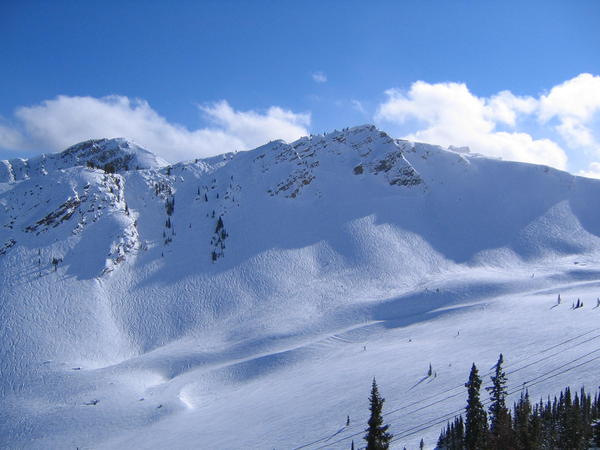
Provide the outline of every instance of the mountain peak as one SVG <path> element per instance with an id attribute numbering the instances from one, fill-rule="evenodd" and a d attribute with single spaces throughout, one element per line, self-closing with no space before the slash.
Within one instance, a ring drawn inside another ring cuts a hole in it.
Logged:
<path id="1" fill-rule="evenodd" d="M 118 172 L 163 167 L 169 164 L 165 161 L 151 152 L 124 138 L 103 138 L 84 141 L 74 145 L 59 153 L 43 154 L 34 158 L 26 159 L 18 158 L 0 161 L 0 182 L 6 182 L 17 181 L 41 175 L 46 175 L 52 171 L 79 166 L 87 166 L 99 168 L 108 168 L 112 171 Z"/>
<path id="2" fill-rule="evenodd" d="M 97 167 L 103 167 L 110 164 L 116 172 L 122 171 L 164 167 L 168 163 L 151 152 L 124 138 L 111 138 L 113 139 L 102 138 L 83 141 L 68 148 L 59 154 L 61 159 L 72 162 L 72 165 L 93 165 Z"/>

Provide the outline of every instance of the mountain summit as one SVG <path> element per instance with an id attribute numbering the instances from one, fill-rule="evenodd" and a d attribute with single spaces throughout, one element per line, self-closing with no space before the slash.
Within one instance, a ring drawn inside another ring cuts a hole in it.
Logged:
<path id="1" fill-rule="evenodd" d="M 112 139 L 93 139 L 76 144 L 59 153 L 43 154 L 37 157 L 26 159 L 19 158 L 0 161 L 0 182 L 16 181 L 47 174 L 56 170 L 79 166 L 85 166 L 103 168 L 107 168 L 111 171 L 121 172 L 129 170 L 136 170 L 165 167 L 168 163 L 147 150 L 124 138 L 114 138 Z"/>

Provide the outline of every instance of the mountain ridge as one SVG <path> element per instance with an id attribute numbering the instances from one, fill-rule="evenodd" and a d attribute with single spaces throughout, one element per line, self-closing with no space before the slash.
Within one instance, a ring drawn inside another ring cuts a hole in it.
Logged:
<path id="1" fill-rule="evenodd" d="M 16 158 L 8 160 L 0 160 L 0 182 L 18 181 L 27 178 L 46 175 L 54 171 L 79 166 L 97 167 L 102 169 L 107 168 L 111 171 L 123 172 L 131 169 L 136 170 L 162 167 L 168 165 L 166 161 L 151 152 L 124 138 L 103 138 L 84 141 L 73 145 L 58 153 L 47 153 L 31 158 Z"/>

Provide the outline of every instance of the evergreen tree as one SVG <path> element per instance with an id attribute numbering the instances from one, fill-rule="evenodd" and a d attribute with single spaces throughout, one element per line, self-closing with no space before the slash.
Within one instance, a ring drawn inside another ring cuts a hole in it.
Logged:
<path id="1" fill-rule="evenodd" d="M 218 233 L 224 226 L 221 215 L 219 217 L 216 226 L 215 233 Z"/>
<path id="2" fill-rule="evenodd" d="M 464 450 L 465 446 L 464 439 L 464 425 L 462 416 L 458 416 L 452 424 L 448 423 L 446 429 L 441 434 L 437 444 L 437 448 L 447 450 Z"/>
<path id="3" fill-rule="evenodd" d="M 59 258 L 53 257 L 51 261 L 51 262 L 54 267 L 54 270 L 56 273 L 58 264 L 62 262 L 62 258 Z"/>
<path id="4" fill-rule="evenodd" d="M 465 413 L 466 418 L 465 423 L 465 447 L 469 450 L 480 450 L 486 448 L 486 439 L 488 430 L 486 413 L 480 400 L 481 379 L 478 374 L 478 370 L 473 362 L 468 381 L 465 385 L 468 391 L 468 398 Z"/>
<path id="5" fill-rule="evenodd" d="M 587 448 L 584 436 L 584 427 L 579 397 L 577 392 L 573 398 L 569 387 L 567 387 L 564 392 L 559 403 L 558 416 L 558 442 L 560 447 L 577 450 Z"/>
<path id="6" fill-rule="evenodd" d="M 452 450 L 463 450 L 465 447 L 465 432 L 463 420 L 462 415 L 457 419 L 455 419 L 454 430 L 452 445 Z"/>
<path id="7" fill-rule="evenodd" d="M 448 448 L 448 444 L 450 437 L 449 438 L 450 432 L 450 425 L 448 421 L 446 428 L 442 430 L 438 439 L 436 448 L 444 450 Z"/>
<path id="8" fill-rule="evenodd" d="M 531 441 L 531 446 L 527 448 L 535 449 L 539 447 L 542 439 L 542 422 L 540 414 L 539 406 L 537 404 L 533 409 L 530 421 L 530 425 L 529 434 Z"/>
<path id="9" fill-rule="evenodd" d="M 383 425 L 382 411 L 384 400 L 379 393 L 375 378 L 374 377 L 372 385 L 371 394 L 369 398 L 371 414 L 368 423 L 367 433 L 364 438 L 367 443 L 366 450 L 385 450 L 389 448 L 389 443 L 393 435 L 387 432 L 389 425 Z"/>
<path id="10" fill-rule="evenodd" d="M 509 411 L 506 405 L 505 400 L 507 393 L 506 382 L 507 384 L 506 375 L 502 367 L 504 355 L 500 354 L 496 365 L 494 375 L 491 376 L 492 386 L 485 389 L 490 393 L 491 403 L 489 407 L 490 429 L 490 446 L 500 450 L 513 447 L 514 443 L 512 438 L 511 419 Z"/>
<path id="11" fill-rule="evenodd" d="M 556 449 L 585 450 L 589 448 L 600 448 L 600 391 L 593 397 L 582 388 L 579 393 L 572 394 L 569 386 L 562 391 L 558 398 L 542 400 L 532 407 L 526 391 L 514 406 L 514 422 L 504 404 L 506 394 L 503 388 L 502 356 L 500 357 L 492 380 L 494 385 L 490 390 L 493 404 L 490 408 L 490 420 L 497 434 L 487 428 L 487 419 L 479 398 L 481 382 L 474 363 L 471 370 L 469 380 L 466 384 L 469 396 L 466 411 L 466 421 L 463 429 L 462 416 L 455 419 L 453 423 L 448 423 L 439 436 L 437 447 L 441 450 L 487 450 L 491 449 L 530 450 L 552 450 Z M 504 425 L 501 419 L 495 422 L 496 418 L 501 418 L 503 407 L 506 411 Z"/>
<path id="12" fill-rule="evenodd" d="M 593 442 L 596 447 L 600 447 L 600 420 L 598 420 L 593 427 Z"/>
<path id="13" fill-rule="evenodd" d="M 532 450 L 536 448 L 536 444 L 534 426 L 534 420 L 532 416 L 532 408 L 527 390 L 524 395 L 523 392 L 519 400 L 514 407 L 514 427 L 516 443 L 516 448 L 524 450 Z"/>

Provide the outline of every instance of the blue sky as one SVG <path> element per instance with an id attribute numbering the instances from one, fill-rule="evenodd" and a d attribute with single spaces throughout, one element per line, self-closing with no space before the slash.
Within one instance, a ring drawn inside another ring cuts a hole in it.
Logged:
<path id="1" fill-rule="evenodd" d="M 395 135 L 443 144 L 469 145 L 472 150 L 503 158 L 545 163 L 577 172 L 600 172 L 600 26 L 600 1 L 402 1 L 386 2 L 328 1 L 173 1 L 34 2 L 6 0 L 0 3 L 1 44 L 0 49 L 0 157 L 5 158 L 59 150 L 84 138 L 124 135 L 173 161 L 232 150 L 250 148 L 272 138 L 292 139 L 305 132 L 320 132 L 370 122 Z"/>

